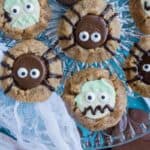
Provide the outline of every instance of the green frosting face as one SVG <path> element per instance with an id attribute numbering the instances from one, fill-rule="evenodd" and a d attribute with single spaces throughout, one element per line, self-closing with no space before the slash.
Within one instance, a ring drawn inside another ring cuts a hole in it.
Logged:
<path id="1" fill-rule="evenodd" d="M 110 112 L 113 112 L 116 102 L 116 93 L 114 88 L 107 80 L 103 79 L 100 80 L 90 81 L 89 81 L 84 84 L 83 85 L 79 94 L 75 97 L 75 101 L 78 107 L 82 113 L 82 114 L 91 119 L 99 119 L 104 117 L 110 114 Z"/>
<path id="2" fill-rule="evenodd" d="M 33 25 L 34 25 L 39 22 L 40 18 L 40 5 L 38 0 L 5 0 L 4 5 L 4 10 L 8 13 L 11 18 L 11 22 L 10 23 L 13 28 L 22 29 L 22 30 L 32 26 Z"/>

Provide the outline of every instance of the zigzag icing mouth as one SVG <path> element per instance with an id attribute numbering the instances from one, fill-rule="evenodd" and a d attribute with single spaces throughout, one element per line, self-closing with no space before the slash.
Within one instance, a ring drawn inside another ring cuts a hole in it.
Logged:
<path id="1" fill-rule="evenodd" d="M 110 112 L 113 112 L 114 110 L 110 105 L 106 105 L 103 107 L 99 105 L 95 107 L 95 109 L 92 108 L 92 106 L 90 106 L 84 109 L 85 110 L 81 113 L 84 115 L 85 115 L 90 111 L 92 115 L 96 115 L 96 114 L 99 110 L 100 113 L 104 113 L 107 108 Z"/>
<path id="2" fill-rule="evenodd" d="M 144 5 L 145 10 L 150 11 L 150 4 L 146 1 L 145 0 Z"/>

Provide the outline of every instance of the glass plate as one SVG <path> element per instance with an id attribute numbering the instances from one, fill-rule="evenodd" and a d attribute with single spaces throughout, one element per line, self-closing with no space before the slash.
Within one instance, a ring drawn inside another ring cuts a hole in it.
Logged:
<path id="1" fill-rule="evenodd" d="M 61 56 L 64 66 L 64 71 L 65 79 L 71 76 L 72 73 L 88 68 L 88 67 L 105 68 L 109 69 L 111 73 L 116 73 L 120 79 L 124 82 L 128 95 L 128 103 L 127 110 L 123 117 L 121 122 L 116 127 L 105 131 L 93 132 L 89 131 L 81 125 L 77 123 L 77 124 L 81 138 L 83 149 L 90 150 L 108 148 L 121 145 L 127 143 L 136 139 L 140 137 L 150 133 L 150 108 L 147 103 L 147 99 L 142 97 L 136 93 L 131 90 L 125 83 L 126 78 L 121 66 L 125 60 L 128 55 L 131 48 L 134 42 L 137 42 L 142 34 L 138 31 L 133 20 L 130 15 L 129 8 L 128 0 L 108 0 L 108 3 L 111 3 L 119 14 L 122 26 L 121 41 L 120 47 L 118 48 L 116 56 L 109 60 L 99 63 L 87 64 L 76 61 L 69 58 L 63 54 L 58 46 L 56 46 L 55 53 Z M 16 125 L 18 126 L 25 140 L 29 142 L 33 139 L 38 136 L 42 143 L 44 143 L 48 147 L 50 140 L 47 136 L 46 131 L 44 125 L 41 120 L 35 109 L 35 104 L 20 103 L 16 102 L 8 97 L 4 95 L 2 91 L 0 91 L 0 132 L 8 136 L 14 140 L 17 140 L 15 133 L 17 132 Z M 53 11 L 53 15 L 48 27 L 44 32 L 39 35 L 36 39 L 41 41 L 50 46 L 54 44 L 57 39 L 57 33 L 56 35 L 58 21 L 60 20 L 61 16 L 65 13 L 68 8 L 59 4 L 56 0 L 49 0 L 49 4 L 51 5 Z M 0 54 L 5 51 L 14 46 L 18 41 L 16 41 L 7 37 L 1 31 L 0 36 Z M 147 119 L 140 122 L 136 123 L 132 119 L 129 113 L 130 109 L 134 110 L 138 109 L 148 114 L 149 115 Z M 58 88 L 57 93 L 61 95 L 63 91 L 64 83 Z M 117 127 L 117 133 L 115 132 L 116 130 Z"/>

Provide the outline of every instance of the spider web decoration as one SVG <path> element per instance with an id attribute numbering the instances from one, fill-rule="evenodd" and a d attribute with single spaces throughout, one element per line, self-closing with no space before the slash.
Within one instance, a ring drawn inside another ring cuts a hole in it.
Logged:
<path id="1" fill-rule="evenodd" d="M 112 59 L 97 63 L 89 64 L 79 62 L 68 57 L 63 54 L 56 41 L 58 40 L 57 34 L 57 26 L 59 21 L 62 16 L 68 9 L 68 8 L 60 4 L 55 0 L 49 0 L 49 4 L 51 5 L 53 13 L 52 18 L 47 29 L 36 38 L 44 43 L 49 46 L 52 45 L 56 46 L 54 50 L 55 53 L 61 56 L 64 66 L 64 74 L 66 78 L 67 78 L 77 71 L 87 68 L 92 67 L 101 68 L 105 68 L 109 69 L 111 73 L 116 73 L 121 80 L 125 83 L 125 75 L 121 66 L 125 60 L 128 55 L 131 48 L 134 42 L 137 42 L 142 34 L 138 31 L 130 14 L 128 4 L 128 0 L 108 0 L 109 3 L 113 5 L 117 12 L 118 12 L 122 27 L 121 38 L 121 42 L 116 54 Z M 36 105 L 34 104 L 18 103 L 3 94 L 2 90 L 0 90 L 0 130 L 2 125 L 5 129 L 5 131 L 10 130 L 9 135 L 15 137 L 21 136 L 25 141 L 29 143 L 35 141 L 40 141 L 44 146 L 48 148 L 52 144 L 51 140 L 47 134 L 47 131 L 43 122 L 39 114 L 36 110 Z M 113 136 L 104 131 L 96 132 L 92 132 L 86 129 L 79 124 L 78 126 L 81 137 L 82 145 L 85 150 L 89 148 L 93 149 L 106 148 L 112 147 L 123 144 L 136 139 L 144 135 L 150 131 L 150 120 L 146 123 L 142 123 L 140 126 L 142 132 L 138 135 L 132 126 L 132 124 L 129 125 L 129 130 L 131 134 L 131 137 L 128 137 L 126 133 L 122 131 L 119 136 Z M 149 111 L 146 104 L 144 103 L 143 98 L 136 94 L 126 86 L 128 93 L 128 100 L 129 102 L 128 107 L 133 108 L 138 108 Z M 17 41 L 11 39 L 5 36 L 4 33 L 0 32 L 0 61 L 3 56 L 2 51 L 6 51 L 15 45 Z M 57 91 L 61 95 L 63 91 L 64 85 L 61 84 Z M 20 135 L 16 135 L 17 132 Z M 127 116 L 127 114 L 124 115 Z"/>

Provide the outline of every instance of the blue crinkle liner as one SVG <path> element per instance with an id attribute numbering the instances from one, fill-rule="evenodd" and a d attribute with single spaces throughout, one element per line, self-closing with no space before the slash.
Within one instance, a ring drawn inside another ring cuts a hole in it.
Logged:
<path id="1" fill-rule="evenodd" d="M 148 113 L 150 112 L 150 109 L 146 103 L 144 98 L 139 95 L 131 90 L 125 82 L 126 80 L 124 72 L 121 67 L 129 53 L 130 50 L 134 42 L 137 42 L 142 34 L 138 31 L 132 18 L 129 11 L 129 4 L 128 0 L 108 0 L 108 3 L 112 4 L 120 16 L 120 20 L 122 25 L 121 42 L 120 46 L 117 51 L 116 56 L 109 60 L 103 62 L 90 64 L 82 63 L 69 58 L 63 54 L 58 46 L 54 49 L 54 52 L 61 56 L 63 62 L 65 79 L 69 78 L 72 74 L 78 71 L 91 67 L 100 68 L 104 68 L 109 69 L 111 73 L 116 73 L 119 79 L 121 79 L 125 84 L 128 96 L 128 100 L 127 113 L 129 109 L 139 109 Z M 40 141 L 48 148 L 51 143 L 51 141 L 47 135 L 45 125 L 41 120 L 40 115 L 36 112 L 35 108 L 35 104 L 21 103 L 15 101 L 5 95 L 0 90 L 0 132 L 8 136 L 14 140 L 17 140 L 15 133 L 17 132 L 15 126 L 18 125 L 21 132 L 23 139 L 29 142 L 36 137 L 39 137 Z M 116 136 L 107 134 L 107 132 L 103 131 L 96 132 L 92 132 L 85 128 L 81 125 L 77 123 L 81 136 L 82 145 L 83 149 L 90 150 L 114 147 L 120 145 L 127 143 L 147 134 L 150 133 L 150 120 L 146 120 L 148 121 L 139 125 L 142 129 L 142 133 L 136 133 L 132 127 L 132 124 L 130 127 L 132 132 L 130 137 L 128 137 L 126 132 L 122 132 L 121 134 Z M 54 0 L 49 0 L 49 4 L 51 5 L 53 11 L 53 15 L 48 28 L 35 39 L 41 41 L 50 47 L 57 41 L 57 26 L 60 19 L 62 15 L 66 12 L 68 8 L 60 4 Z M 5 36 L 4 33 L 0 33 L 0 53 L 7 50 L 11 48 L 18 42 Z M 57 92 L 60 96 L 63 92 L 64 86 L 63 82 L 58 89 Z"/>

